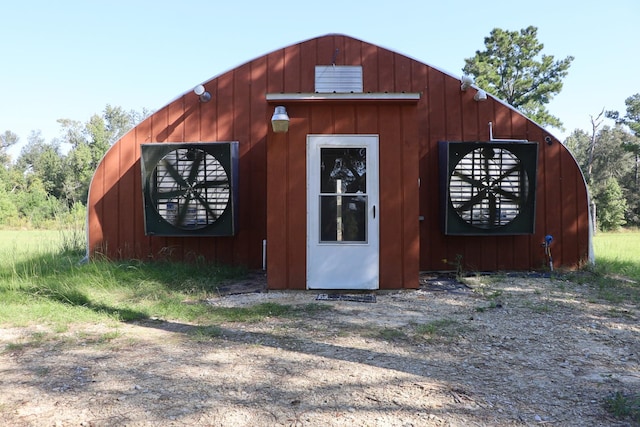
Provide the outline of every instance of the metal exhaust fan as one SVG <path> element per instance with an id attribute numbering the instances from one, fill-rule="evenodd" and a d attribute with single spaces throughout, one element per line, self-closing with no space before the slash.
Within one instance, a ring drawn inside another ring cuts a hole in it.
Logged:
<path id="1" fill-rule="evenodd" d="M 145 231 L 146 235 L 171 236 L 229 236 L 235 233 L 237 210 L 237 187 L 238 142 L 217 142 L 215 143 L 154 143 L 141 145 L 141 166 L 145 219 Z"/>
<path id="2" fill-rule="evenodd" d="M 538 143 L 532 142 L 440 142 L 440 162 L 443 232 L 449 235 L 505 235 L 530 234 L 534 232 L 535 222 L 535 199 Z"/>

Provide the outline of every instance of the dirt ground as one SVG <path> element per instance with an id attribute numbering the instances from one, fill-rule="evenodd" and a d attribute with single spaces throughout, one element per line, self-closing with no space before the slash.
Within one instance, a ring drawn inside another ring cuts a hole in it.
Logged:
<path id="1" fill-rule="evenodd" d="M 470 277 L 464 286 L 448 280 L 425 277 L 421 290 L 376 293 L 376 303 L 341 300 L 316 300 L 317 292 L 268 292 L 223 296 L 207 301 L 213 307 L 243 307 L 266 302 L 301 306 L 307 315 L 294 318 L 271 317 L 259 322 L 198 326 L 157 319 L 131 324 L 107 325 L 78 325 L 62 333 L 43 326 L 36 328 L 0 328 L 0 426 L 491 426 L 614 426 L 633 425 L 631 421 L 612 418 L 602 404 L 615 393 L 640 393 L 640 333 L 638 306 L 621 303 L 611 304 L 595 298 L 592 288 L 556 278 L 522 277 Z M 312 309 L 308 304 L 321 304 L 326 310 Z"/>

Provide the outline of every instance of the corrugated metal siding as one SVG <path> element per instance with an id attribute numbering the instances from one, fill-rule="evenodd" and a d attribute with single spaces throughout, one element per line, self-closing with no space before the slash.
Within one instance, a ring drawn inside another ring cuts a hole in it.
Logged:
<path id="1" fill-rule="evenodd" d="M 315 92 L 324 93 L 363 93 L 362 66 L 340 66 L 330 65 L 328 66 L 315 66 Z"/>
<path id="2" fill-rule="evenodd" d="M 306 245 L 305 140 L 307 133 L 376 133 L 380 135 L 381 211 L 381 288 L 416 287 L 418 270 L 449 270 L 458 255 L 468 270 L 538 269 L 544 265 L 544 255 L 540 244 L 546 234 L 554 235 L 553 255 L 557 266 L 574 267 L 585 261 L 588 254 L 588 211 L 586 191 L 582 177 L 571 155 L 555 138 L 550 146 L 544 142 L 546 131 L 491 97 L 481 104 L 473 100 L 474 90 L 460 92 L 460 81 L 424 64 L 385 49 L 346 36 L 330 35 L 295 44 L 260 57 L 204 83 L 213 98 L 209 103 L 199 103 L 197 96 L 189 91 L 140 124 L 111 148 L 97 169 L 90 189 L 88 233 L 90 254 L 103 253 L 112 258 L 158 259 L 163 258 L 194 260 L 199 258 L 260 268 L 262 240 L 268 238 L 268 277 L 270 288 L 305 288 Z M 446 236 L 440 231 L 437 142 L 441 141 L 488 140 L 491 120 L 496 138 L 526 139 L 540 142 L 535 234 L 522 236 L 478 237 Z M 235 237 L 213 238 L 166 238 L 143 235 L 139 156 L 139 143 L 182 141 L 210 141 L 235 140 L 240 142 L 239 232 Z M 363 92 L 419 92 L 423 95 L 417 104 L 390 104 L 331 102 L 285 104 L 292 122 L 288 134 L 272 134 L 268 125 L 274 107 L 266 102 L 265 93 L 310 92 L 315 91 L 314 66 L 329 63 L 335 58 L 336 64 L 363 66 Z"/>

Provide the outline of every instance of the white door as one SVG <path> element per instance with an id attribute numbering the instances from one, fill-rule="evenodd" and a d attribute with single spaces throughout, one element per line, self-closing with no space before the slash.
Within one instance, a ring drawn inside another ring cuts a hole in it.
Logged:
<path id="1" fill-rule="evenodd" d="M 378 135 L 308 135 L 307 142 L 307 289 L 379 289 L 379 220 Z"/>

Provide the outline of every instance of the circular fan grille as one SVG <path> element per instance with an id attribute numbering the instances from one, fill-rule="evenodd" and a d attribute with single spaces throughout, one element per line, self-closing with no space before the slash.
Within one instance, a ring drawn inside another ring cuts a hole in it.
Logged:
<path id="1" fill-rule="evenodd" d="M 485 147 L 472 150 L 461 158 L 451 174 L 449 188 L 449 196 L 455 212 L 466 222 L 478 228 L 488 229 L 503 226 L 514 220 L 520 213 L 527 198 L 529 186 L 527 176 L 522 167 L 520 160 L 510 151 L 502 148 Z"/>
<path id="2" fill-rule="evenodd" d="M 215 157 L 199 148 L 180 148 L 170 152 L 162 158 L 155 168 L 153 175 L 155 177 L 153 191 L 155 208 L 160 216 L 174 226 L 183 229 L 199 229 L 214 223 L 222 214 L 228 206 L 230 199 L 230 190 L 229 177 L 222 165 Z"/>

